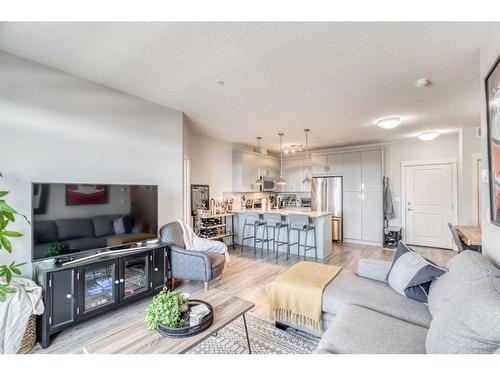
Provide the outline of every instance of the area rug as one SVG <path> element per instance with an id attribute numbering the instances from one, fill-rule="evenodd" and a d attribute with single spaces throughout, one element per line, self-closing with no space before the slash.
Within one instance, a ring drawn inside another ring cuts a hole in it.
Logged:
<path id="1" fill-rule="evenodd" d="M 251 313 L 247 313 L 246 317 L 251 346 L 252 350 L 252 354 L 305 354 L 312 353 L 316 348 L 320 339 L 309 334 L 290 328 L 285 331 L 278 329 L 270 322 L 262 318 Z M 238 318 L 230 324 L 218 332 L 217 336 L 212 336 L 188 352 L 190 354 L 244 354 L 248 352 L 244 326 L 242 318 Z"/>

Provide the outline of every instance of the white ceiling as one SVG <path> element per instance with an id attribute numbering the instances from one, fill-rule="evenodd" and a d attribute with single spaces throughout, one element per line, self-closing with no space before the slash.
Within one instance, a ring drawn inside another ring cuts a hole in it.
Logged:
<path id="1" fill-rule="evenodd" d="M 145 23 L 0 23 L 0 49 L 184 112 L 197 132 L 235 143 L 254 143 L 257 135 L 264 136 L 264 146 L 276 150 L 279 145 L 278 132 L 284 131 L 286 144 L 303 142 L 303 127 L 311 128 L 311 147 L 317 147 L 371 143 L 402 139 L 430 129 L 449 131 L 465 126 L 478 126 L 480 119 L 479 48 L 485 32 L 499 24 L 472 23 Z M 377 118 L 399 114 L 405 123 L 397 129 L 383 131 L 373 124 Z M 412 82 L 421 77 L 428 77 L 434 84 L 428 88 L 417 89 Z M 222 88 L 216 83 L 221 80 L 226 83 Z"/>

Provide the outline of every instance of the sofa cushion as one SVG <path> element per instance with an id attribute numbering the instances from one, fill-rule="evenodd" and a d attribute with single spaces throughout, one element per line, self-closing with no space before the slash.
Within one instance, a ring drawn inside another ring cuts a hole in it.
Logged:
<path id="1" fill-rule="evenodd" d="M 52 242 L 58 242 L 58 237 L 57 228 L 55 222 L 51 220 L 46 221 L 37 221 L 36 225 L 34 225 L 34 235 L 35 243 L 38 244 Z"/>
<path id="2" fill-rule="evenodd" d="M 359 354 L 420 354 L 425 353 L 425 344 L 427 329 L 356 305 L 345 305 L 339 312 L 330 327 L 323 336 L 316 351 L 318 353 Z"/>
<path id="3" fill-rule="evenodd" d="M 59 240 L 64 240 L 77 238 L 94 237 L 93 225 L 91 219 L 60 219 L 56 220 L 56 224 L 58 233 Z"/>
<path id="4" fill-rule="evenodd" d="M 485 257 L 479 253 L 469 250 L 460 253 L 452 258 L 446 263 L 447 273 L 431 283 L 428 300 L 430 312 L 434 318 L 439 311 L 443 309 L 445 305 L 454 299 L 460 297 L 469 286 L 475 282 L 493 275 L 500 276 L 500 271 Z"/>
<path id="5" fill-rule="evenodd" d="M 428 293 L 431 282 L 444 274 L 447 270 L 437 267 L 436 265 L 415 252 L 402 242 L 399 242 L 397 250 L 394 256 L 392 266 L 387 276 L 388 284 L 398 293 L 416 301 L 427 303 L 428 299 Z"/>
<path id="6" fill-rule="evenodd" d="M 183 233 L 181 225 L 177 222 L 173 222 L 163 226 L 160 230 L 161 241 L 167 244 L 176 246 L 180 248 L 185 248 L 185 244 L 183 238 Z"/>
<path id="7" fill-rule="evenodd" d="M 388 283 L 376 281 L 358 276 L 354 273 L 343 269 L 326 287 L 323 294 L 322 310 L 335 316 L 344 305 L 351 304 L 362 306 L 423 327 L 429 327 L 431 319 L 427 306 L 424 304 L 407 298 L 397 293 L 386 284 Z"/>
<path id="8" fill-rule="evenodd" d="M 114 234 L 113 221 L 122 215 L 103 215 L 101 216 L 97 216 L 92 219 L 94 230 L 95 237 L 101 237 L 108 236 Z"/>
<path id="9" fill-rule="evenodd" d="M 428 353 L 445 353 L 449 354 L 456 353 L 471 354 L 494 353 L 500 346 L 500 278 L 490 276 L 481 279 L 468 287 L 460 297 L 454 299 L 445 305 L 433 319 L 429 329 L 426 345 Z"/>

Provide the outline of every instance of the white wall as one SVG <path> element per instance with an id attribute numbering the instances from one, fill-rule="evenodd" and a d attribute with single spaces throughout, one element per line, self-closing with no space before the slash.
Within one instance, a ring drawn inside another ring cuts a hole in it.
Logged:
<path id="1" fill-rule="evenodd" d="M 483 42 L 480 53 L 480 72 L 482 101 L 481 124 L 483 137 L 482 150 L 483 161 L 487 161 L 488 157 L 487 138 L 486 140 L 487 128 L 484 80 L 490 69 L 500 54 L 500 30 L 492 30 L 488 39 Z M 483 253 L 495 262 L 497 266 L 500 266 L 500 227 L 496 226 L 490 222 L 489 205 L 489 186 L 486 182 L 482 184 L 483 192 L 483 212 L 482 235 L 482 241 Z M 482 167 L 487 168 L 487 162 L 484 162 Z"/>
<path id="2" fill-rule="evenodd" d="M 448 159 L 458 161 L 458 134 L 451 134 L 449 135 L 442 135 L 431 141 L 422 141 L 418 139 L 413 139 L 405 141 L 389 143 L 385 145 L 384 162 L 384 174 L 390 178 L 396 216 L 396 219 L 391 220 L 390 225 L 401 226 L 401 162 L 410 161 L 418 161 Z"/>
<path id="3" fill-rule="evenodd" d="M 136 184 L 159 184 L 159 226 L 182 216 L 182 114 L 178 112 L 44 66 L 0 51 L 0 148 L 2 155 L 0 169 L 4 176 L 0 181 L 0 190 L 10 190 L 9 202 L 21 212 L 31 214 L 30 182 L 52 182 Z M 20 220 L 12 228 L 24 232 L 26 236 L 13 241 L 15 251 L 12 256 L 0 250 L 0 264 L 14 260 L 18 262 L 31 262 L 31 241 L 29 226 Z M 32 268 L 28 265 L 23 268 L 26 275 L 31 273 Z"/>
<path id="4" fill-rule="evenodd" d="M 187 142 L 185 142 L 185 152 L 188 156 L 190 160 L 191 180 L 191 184 L 201 184 L 210 186 L 210 197 L 218 200 L 222 200 L 224 192 L 228 192 L 232 191 L 232 154 L 233 146 L 231 143 L 198 134 L 190 130 L 187 126 L 185 129 Z"/>

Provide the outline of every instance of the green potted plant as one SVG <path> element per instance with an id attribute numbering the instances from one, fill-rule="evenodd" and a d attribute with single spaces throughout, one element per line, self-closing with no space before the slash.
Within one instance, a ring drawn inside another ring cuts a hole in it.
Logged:
<path id="1" fill-rule="evenodd" d="M 9 225 L 15 222 L 16 216 L 21 216 L 29 223 L 28 218 L 24 215 L 20 214 L 6 202 L 5 197 L 10 193 L 7 191 L 0 191 L 0 250 L 4 250 L 11 254 L 13 250 L 12 244 L 10 239 L 12 238 L 23 237 L 22 233 L 15 231 L 9 230 Z M 6 300 L 7 294 L 15 293 L 15 290 L 9 286 L 13 276 L 22 274 L 18 268 L 27 263 L 22 263 L 16 264 L 14 261 L 9 264 L 4 264 L 0 265 L 0 302 L 4 302 Z M 3 177 L 1 173 L 0 172 L 0 177 Z"/>
<path id="2" fill-rule="evenodd" d="M 145 321 L 149 330 L 157 330 L 161 325 L 173 328 L 177 327 L 182 313 L 187 300 L 186 296 L 182 293 L 178 291 L 170 291 L 165 287 L 161 292 L 154 297 L 152 303 L 147 308 Z"/>

